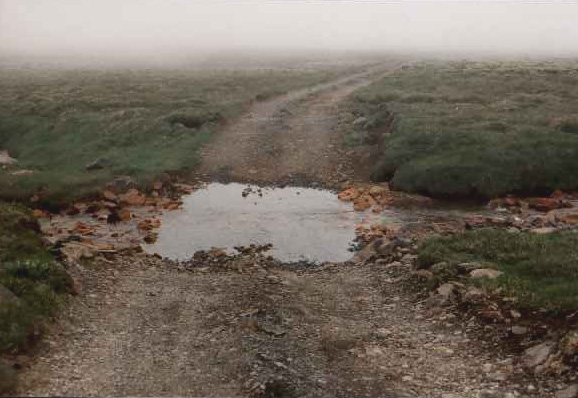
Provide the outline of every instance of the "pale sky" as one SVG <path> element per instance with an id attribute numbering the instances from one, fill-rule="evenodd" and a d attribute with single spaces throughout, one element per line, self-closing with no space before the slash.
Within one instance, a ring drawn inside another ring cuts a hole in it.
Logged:
<path id="1" fill-rule="evenodd" d="M 161 55 L 175 51 L 190 53 L 207 50 L 284 49 L 368 50 L 407 50 L 487 52 L 526 54 L 578 55 L 578 1 L 454 1 L 304 0 L 0 0 L 0 52 L 23 52 L 42 55 L 73 54 Z"/>

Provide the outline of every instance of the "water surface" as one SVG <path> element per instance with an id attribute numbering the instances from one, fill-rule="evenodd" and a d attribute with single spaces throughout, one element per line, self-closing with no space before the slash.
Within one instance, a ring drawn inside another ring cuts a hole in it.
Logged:
<path id="1" fill-rule="evenodd" d="M 164 257 L 180 260 L 190 258 L 197 250 L 207 250 L 213 247 L 225 248 L 232 253 L 235 246 L 273 243 L 272 256 L 284 261 L 339 262 L 349 260 L 353 254 L 348 250 L 355 236 L 354 229 L 364 215 L 353 212 L 352 204 L 340 202 L 334 193 L 321 190 L 290 187 L 282 188 L 262 188 L 241 184 L 220 184 L 214 183 L 183 198 L 184 203 L 181 210 L 170 212 L 163 215 L 163 223 L 157 242 L 146 247 L 147 252 L 158 253 Z M 248 187 L 252 190 L 245 198 L 243 193 Z"/>

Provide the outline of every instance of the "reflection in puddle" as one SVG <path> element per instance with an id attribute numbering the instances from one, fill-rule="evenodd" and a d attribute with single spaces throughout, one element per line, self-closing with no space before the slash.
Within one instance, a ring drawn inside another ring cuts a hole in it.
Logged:
<path id="1" fill-rule="evenodd" d="M 353 255 L 348 250 L 355 236 L 354 229 L 364 215 L 354 212 L 350 203 L 339 202 L 336 195 L 330 192 L 312 189 L 289 187 L 281 189 L 250 187 L 242 184 L 211 184 L 191 195 L 183 197 L 182 209 L 162 215 L 163 223 L 156 243 L 145 247 L 148 252 L 158 253 L 164 257 L 181 260 L 189 258 L 198 250 L 207 250 L 213 247 L 225 248 L 233 253 L 233 247 L 252 244 L 273 244 L 271 255 L 281 260 L 290 262 L 303 260 L 319 262 L 327 261 L 338 262 L 349 260 Z"/>

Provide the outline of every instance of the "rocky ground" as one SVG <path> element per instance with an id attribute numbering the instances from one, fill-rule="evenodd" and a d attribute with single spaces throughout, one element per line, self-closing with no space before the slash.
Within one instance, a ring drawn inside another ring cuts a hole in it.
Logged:
<path id="1" fill-rule="evenodd" d="M 416 239 L 424 233 L 494 224 L 508 228 L 557 228 L 560 220 L 535 215 L 537 209 L 497 202 L 492 216 L 473 214 L 469 219 L 425 218 L 418 228 L 377 229 L 360 225 L 360 243 L 372 242 L 349 262 L 316 266 L 285 264 L 267 256 L 266 247 L 241 248 L 233 257 L 219 250 L 198 254 L 188 262 L 174 262 L 134 250 L 96 250 L 87 259 L 69 258 L 77 292 L 34 354 L 12 359 L 15 367 L 21 368 L 19 395 L 143 396 L 254 396 L 277 397 L 372 396 L 448 398 L 533 397 L 573 398 L 577 395 L 575 379 L 540 378 L 527 368 L 530 360 L 537 366 L 545 364 L 562 346 L 537 342 L 526 351 L 504 342 L 504 329 L 459 308 L 461 290 L 456 286 L 430 293 L 425 289 L 430 275 L 415 269 Z M 375 70 L 327 85 L 256 104 L 248 115 L 227 127 L 205 151 L 198 175 L 206 179 L 272 184 L 299 184 L 335 187 L 347 180 L 363 179 L 342 147 L 335 120 L 337 102 L 360 86 L 388 70 Z M 414 206 L 431 206 L 429 199 L 389 193 L 385 186 L 348 189 L 339 196 L 361 211 L 379 213 L 402 202 Z M 560 204 L 558 213 L 566 212 L 564 199 L 556 199 Z M 133 192 L 134 200 L 147 201 Z M 122 197 L 108 202 L 122 203 Z"/>
<path id="2" fill-rule="evenodd" d="M 532 396 L 542 396 L 523 375 L 515 373 L 514 357 L 496 349 L 492 340 L 478 339 L 484 327 L 473 320 L 464 322 L 450 311 L 439 307 L 430 308 L 403 287 L 411 276 L 412 255 L 404 255 L 399 262 L 377 261 L 362 265 L 327 264 L 313 269 L 291 269 L 259 254 L 249 253 L 205 262 L 205 266 L 170 263 L 145 254 L 126 254 L 110 260 L 101 257 L 82 271 L 83 285 L 81 297 L 74 301 L 39 351 L 35 363 L 22 374 L 19 393 L 38 395 L 158 395 L 219 396 L 242 395 L 291 396 L 372 396 L 445 397 L 512 396 L 530 390 Z M 412 248 L 399 247 L 400 255 Z"/>

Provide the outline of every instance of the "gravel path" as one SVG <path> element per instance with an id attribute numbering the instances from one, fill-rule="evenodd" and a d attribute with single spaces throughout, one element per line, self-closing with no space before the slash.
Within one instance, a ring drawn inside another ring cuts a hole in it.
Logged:
<path id="1" fill-rule="evenodd" d="M 401 289 L 403 279 L 409 275 L 409 265 L 334 266 L 302 271 L 254 265 L 250 259 L 239 261 L 226 271 L 208 268 L 186 271 L 150 256 L 138 255 L 118 258 L 112 265 L 102 260 L 84 273 L 84 293 L 76 299 L 43 345 L 34 364 L 23 372 L 19 393 L 24 395 L 141 396 L 246 396 L 250 395 L 327 397 L 337 396 L 448 397 L 479 397 L 482 392 L 508 392 L 508 382 L 493 380 L 481 369 L 507 367 L 508 362 L 480 342 L 467 337 L 472 325 L 460 324 L 450 313 L 429 310 Z"/>

